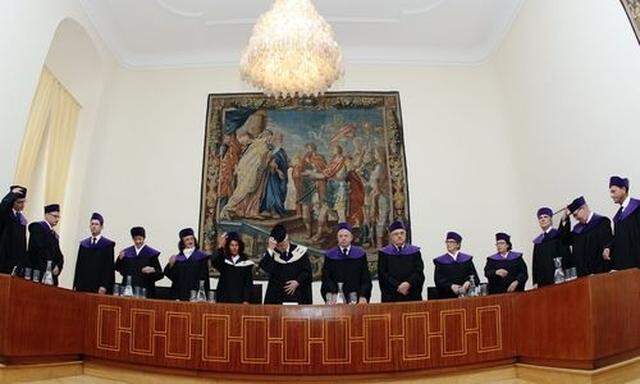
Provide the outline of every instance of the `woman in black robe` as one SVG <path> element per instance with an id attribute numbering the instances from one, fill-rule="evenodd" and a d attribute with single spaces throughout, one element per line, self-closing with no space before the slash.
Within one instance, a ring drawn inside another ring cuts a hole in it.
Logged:
<path id="1" fill-rule="evenodd" d="M 435 269 L 434 277 L 435 283 L 438 293 L 438 299 L 456 298 L 461 294 L 466 294 L 471 286 L 471 279 L 477 287 L 480 283 L 476 269 L 471 255 L 460 252 L 462 236 L 455 232 L 447 232 L 446 239 L 447 253 L 434 259 Z"/>
<path id="2" fill-rule="evenodd" d="M 488 293 L 492 294 L 509 293 L 517 291 L 524 291 L 525 285 L 528 278 L 527 266 L 523 259 L 522 253 L 512 251 L 512 245 L 509 234 L 499 232 L 496 236 L 496 243 L 497 253 L 487 258 L 485 269 L 484 268 L 485 275 L 488 280 Z"/>
<path id="3" fill-rule="evenodd" d="M 222 303 L 240 303 L 249 304 L 253 287 L 253 272 L 254 262 L 249 259 L 245 252 L 245 245 L 237 232 L 230 232 L 221 235 L 218 244 L 218 252 L 212 259 L 212 265 L 220 274 L 216 290 L 216 301 Z"/>

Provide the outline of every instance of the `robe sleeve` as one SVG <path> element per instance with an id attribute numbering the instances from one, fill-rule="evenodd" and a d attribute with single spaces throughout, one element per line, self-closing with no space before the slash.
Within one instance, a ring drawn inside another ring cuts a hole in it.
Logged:
<path id="1" fill-rule="evenodd" d="M 301 259 L 302 263 L 301 269 L 296 278 L 296 280 L 299 284 L 301 286 L 305 285 L 306 283 L 310 283 L 312 279 L 312 267 L 308 255 L 306 255 Z"/>
<path id="2" fill-rule="evenodd" d="M 222 273 L 222 269 L 224 265 L 224 250 L 223 248 L 219 248 L 216 253 L 212 256 L 211 262 L 214 269 L 215 268 L 218 272 Z"/>
<path id="3" fill-rule="evenodd" d="M 59 269 L 59 273 L 61 273 L 64 266 L 64 256 L 61 251 L 60 247 L 58 242 L 56 249 L 55 248 L 54 262 L 54 266 L 57 265 Z"/>
<path id="4" fill-rule="evenodd" d="M 43 267 L 41 264 L 47 260 L 52 259 L 47 245 L 46 235 L 42 227 L 39 223 L 33 223 L 28 226 L 30 236 L 29 240 L 28 265 L 38 269 Z"/>
<path id="5" fill-rule="evenodd" d="M 269 254 L 269 252 L 265 252 L 259 264 L 259 267 L 269 274 L 273 274 L 275 270 L 275 262 L 273 259 L 272 255 Z"/>
<path id="6" fill-rule="evenodd" d="M 251 297 L 253 289 L 253 281 L 252 268 L 247 268 L 247 272 L 244 277 L 243 288 L 243 302 L 251 303 Z"/>
<path id="7" fill-rule="evenodd" d="M 17 198 L 17 195 L 12 192 L 9 192 L 0 202 L 0 213 L 3 217 L 9 214 L 10 213 L 13 206 L 13 204 Z"/>
<path id="8" fill-rule="evenodd" d="M 424 262 L 423 264 L 421 253 L 417 252 L 415 256 L 415 268 L 413 273 L 408 277 L 406 281 L 410 284 L 412 289 L 416 287 L 422 287 L 424 283 L 425 278 L 424 273 Z"/>
<path id="9" fill-rule="evenodd" d="M 208 293 L 210 290 L 209 270 L 209 266 L 210 258 L 205 258 L 200 261 L 200 269 L 199 278 L 200 280 L 204 280 L 205 284 L 205 288 Z"/>
<path id="10" fill-rule="evenodd" d="M 492 263 L 491 259 L 487 259 L 486 264 L 484 269 L 485 277 L 490 280 L 495 278 L 497 269 L 496 269 L 494 264 Z"/>
<path id="11" fill-rule="evenodd" d="M 526 264 L 521 256 L 518 260 L 518 268 L 516 276 L 516 280 L 518 281 L 519 285 L 523 290 L 528 279 L 528 273 Z"/>
<path id="12" fill-rule="evenodd" d="M 539 247 L 538 245 L 534 245 L 532 261 L 532 282 L 534 285 L 539 283 L 538 278 L 540 274 L 539 269 L 539 262 L 536 262 L 538 257 L 541 257 L 540 252 L 538 248 Z"/>
<path id="13" fill-rule="evenodd" d="M 401 283 L 396 279 L 389 273 L 388 264 L 388 258 L 383 252 L 379 252 L 378 263 L 378 268 L 379 280 L 387 287 L 395 291 Z"/>
<path id="14" fill-rule="evenodd" d="M 469 276 L 473 275 L 476 286 L 477 286 L 480 284 L 480 280 L 474 263 L 473 264 L 473 260 L 468 260 L 467 276 Z"/>
<path id="15" fill-rule="evenodd" d="M 148 279 L 155 282 L 163 278 L 163 272 L 161 266 L 159 262 L 158 255 L 150 258 L 148 263 L 150 267 L 154 268 L 155 272 L 150 274 L 146 275 Z"/>
<path id="16" fill-rule="evenodd" d="M 438 289 L 453 294 L 451 287 L 452 284 L 451 279 L 448 278 L 445 273 L 443 273 L 442 268 L 438 263 L 434 261 L 435 266 L 434 279 L 435 284 Z"/>
<path id="17" fill-rule="evenodd" d="M 322 297 L 326 302 L 326 294 L 330 292 L 335 294 L 338 293 L 338 286 L 333 277 L 333 273 L 334 262 L 330 259 L 325 256 L 322 271 L 322 276 L 321 293 Z"/>
<path id="18" fill-rule="evenodd" d="M 573 238 L 571 230 L 571 220 L 568 216 L 567 218 L 568 219 L 564 220 L 561 219 L 560 225 L 558 229 L 560 234 L 561 241 L 566 245 L 572 245 Z"/>
<path id="19" fill-rule="evenodd" d="M 362 262 L 361 269 L 360 282 L 359 297 L 365 297 L 368 303 L 370 300 L 372 288 L 371 276 L 370 274 L 369 267 L 366 255 L 361 258 Z"/>
<path id="20" fill-rule="evenodd" d="M 126 272 L 124 271 L 125 265 L 125 260 L 124 258 L 120 259 L 120 257 L 116 257 L 115 263 L 114 266 L 114 270 L 118 272 L 124 277 Z"/>
<path id="21" fill-rule="evenodd" d="M 112 289 L 115 280 L 114 271 L 114 250 L 115 244 L 111 244 L 110 246 L 106 247 L 104 252 L 103 259 L 103 275 L 99 287 L 102 287 L 108 290 Z"/>
<path id="22" fill-rule="evenodd" d="M 177 281 L 176 280 L 176 273 L 177 273 L 175 264 L 172 266 L 170 262 L 168 262 L 165 267 L 164 270 L 164 275 L 173 282 Z"/>
<path id="23" fill-rule="evenodd" d="M 79 246 L 76 261 L 74 275 L 74 279 L 72 288 L 75 290 L 77 289 L 77 286 L 79 275 L 82 272 L 79 270 L 81 255 L 81 246 Z"/>

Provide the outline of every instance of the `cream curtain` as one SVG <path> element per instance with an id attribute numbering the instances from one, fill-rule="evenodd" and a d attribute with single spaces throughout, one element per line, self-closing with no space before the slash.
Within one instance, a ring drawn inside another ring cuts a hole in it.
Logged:
<path id="1" fill-rule="evenodd" d="M 76 126 L 80 107 L 69 93 L 61 85 L 55 97 L 51 111 L 49 127 L 49 147 L 47 163 L 45 194 L 45 203 L 63 203 L 68 173 L 76 131 Z"/>
<path id="2" fill-rule="evenodd" d="M 48 155 L 45 161 L 46 166 L 45 189 L 45 203 L 63 203 L 69 167 L 75 136 L 76 128 L 80 106 L 70 94 L 46 67 L 44 67 L 41 76 L 32 104 L 22 145 L 17 164 L 15 180 L 16 184 L 30 186 L 35 168 L 44 164 L 37 164 L 39 151 L 44 141 L 48 143 Z M 42 140 L 47 132 L 49 136 L 49 141 Z"/>
<path id="3" fill-rule="evenodd" d="M 42 71 L 36 93 L 33 100 L 31 106 L 24 137 L 19 155 L 14 179 L 16 184 L 28 186 L 31 182 L 33 173 L 38 159 L 38 155 L 48 123 L 51 110 L 52 101 L 56 92 L 56 80 L 52 74 L 45 68 Z"/>

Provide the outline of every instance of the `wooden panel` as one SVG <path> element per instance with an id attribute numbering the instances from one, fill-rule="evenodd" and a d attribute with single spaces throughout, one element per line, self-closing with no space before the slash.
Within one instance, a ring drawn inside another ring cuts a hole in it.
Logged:
<path id="1" fill-rule="evenodd" d="M 0 278 L 3 282 L 0 287 L 5 293 L 9 291 L 9 298 L 3 305 L 1 311 L 7 315 L 4 325 L 0 324 L 2 332 L 1 336 L 4 341 L 4 349 L 2 353 L 4 360 L 10 362 L 25 361 L 38 361 L 58 356 L 71 357 L 77 357 L 83 350 L 84 320 L 87 316 L 85 310 L 84 302 L 85 296 L 64 289 L 36 284 L 24 279 L 1 275 Z"/>
<path id="2" fill-rule="evenodd" d="M 221 304 L 212 305 L 162 301 L 126 299 L 93 295 L 88 306 L 95 310 L 96 318 L 89 317 L 89 323 L 114 323 L 105 319 L 106 312 L 100 308 L 118 307 L 122 312 L 119 333 L 121 348 L 116 352 L 97 344 L 99 333 L 91 335 L 92 326 L 88 326 L 85 351 L 88 356 L 126 362 L 136 362 L 166 367 L 237 373 L 264 374 L 339 374 L 368 373 L 437 368 L 488 363 L 514 358 L 515 350 L 510 328 L 512 322 L 512 297 L 507 295 L 474 299 L 390 304 L 319 306 L 256 306 Z M 137 326 L 145 332 L 132 331 L 126 319 L 140 318 Z M 150 340 L 137 340 L 155 335 L 155 348 L 149 350 Z M 155 313 L 155 329 L 147 330 L 147 326 L 153 322 L 148 311 Z M 141 356 L 140 350 L 153 351 L 153 356 Z M 130 336 L 136 339 L 131 343 L 126 342 Z M 136 310 L 137 316 L 130 316 Z"/>
<path id="3" fill-rule="evenodd" d="M 80 354 L 94 358 L 145 366 L 201 372 L 223 372 L 240 374 L 309 375 L 370 374 L 399 371 L 455 369 L 464 366 L 486 366 L 516 359 L 526 362 L 567 367 L 590 368 L 637 355 L 640 347 L 640 270 L 632 270 L 580 279 L 563 285 L 547 287 L 521 294 L 412 303 L 323 306 L 285 306 L 188 303 L 171 301 L 145 300 L 77 293 L 52 287 L 46 287 L 6 276 L 0 277 L 0 357 L 8 362 L 46 357 L 61 359 Z"/>
<path id="4" fill-rule="evenodd" d="M 520 326 L 515 328 L 518 354 L 522 362 L 534 362 L 538 360 L 563 359 L 577 367 L 589 361 L 593 355 L 593 336 L 591 328 L 589 286 L 591 279 L 581 279 L 555 286 L 549 286 L 528 292 L 515 300 L 515 307 L 516 317 Z"/>

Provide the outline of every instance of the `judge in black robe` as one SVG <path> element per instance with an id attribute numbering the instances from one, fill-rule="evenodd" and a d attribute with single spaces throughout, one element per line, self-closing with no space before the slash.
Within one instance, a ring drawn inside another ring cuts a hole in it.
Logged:
<path id="1" fill-rule="evenodd" d="M 14 185 L 10 187 L 10 191 L 0 202 L 0 273 L 11 274 L 15 268 L 27 262 L 26 257 L 27 246 L 26 233 L 26 229 L 27 221 L 22 212 L 25 206 L 27 190 L 23 187 Z"/>
<path id="2" fill-rule="evenodd" d="M 533 284 L 538 287 L 554 284 L 555 266 L 554 258 L 561 258 L 561 264 L 562 268 L 566 269 L 574 266 L 571 257 L 571 252 L 570 248 L 563 240 L 558 230 L 554 228 L 552 220 L 553 212 L 550 208 L 545 207 L 539 209 L 537 214 L 539 225 L 543 232 L 533 240 L 532 277 Z"/>
<path id="3" fill-rule="evenodd" d="M 58 278 L 63 268 L 64 262 L 64 258 L 60 248 L 58 235 L 53 228 L 58 224 L 60 217 L 60 208 L 58 204 L 52 204 L 45 207 L 45 220 L 30 224 L 28 228 L 30 233 L 28 251 L 28 265 L 34 270 L 39 270 L 42 277 L 46 270 L 48 262 L 51 261 L 52 267 L 53 285 L 58 286 Z"/>
<path id="4" fill-rule="evenodd" d="M 103 236 L 102 231 L 104 223 L 103 217 L 98 213 L 93 213 L 90 222 L 90 226 L 91 236 L 81 241 L 79 248 L 77 257 L 74 277 L 73 288 L 77 291 L 103 294 L 112 292 L 114 281 L 114 252 L 115 242 Z"/>
<path id="5" fill-rule="evenodd" d="M 115 264 L 115 270 L 121 274 L 122 278 L 121 285 L 126 285 L 127 276 L 131 276 L 132 287 L 138 287 L 145 288 L 147 297 L 152 298 L 156 298 L 155 282 L 163 278 L 162 268 L 159 262 L 159 258 L 160 252 L 145 244 L 146 232 L 143 227 L 133 227 L 130 231 L 134 245 L 124 249 L 119 254 Z"/>
<path id="6" fill-rule="evenodd" d="M 268 284 L 264 304 L 281 304 L 285 303 L 312 304 L 312 269 L 306 247 L 294 244 L 289 241 L 285 227 L 279 223 L 272 229 L 268 243 L 267 249 L 260 262 L 260 266 L 269 276 Z"/>
<path id="7" fill-rule="evenodd" d="M 389 226 L 389 232 L 390 244 L 379 250 L 378 255 L 378 276 L 381 293 L 381 302 L 388 302 L 418 301 L 422 300 L 422 290 L 425 279 L 424 272 L 424 265 L 419 247 L 412 245 L 406 243 L 406 229 L 404 225 L 401 221 L 396 221 Z"/>
<path id="8" fill-rule="evenodd" d="M 629 194 L 629 179 L 616 176 L 610 178 L 610 194 L 614 202 L 621 206 L 613 219 L 614 225 L 614 237 L 608 251 L 612 260 L 613 268 L 617 270 L 640 267 L 640 200 L 631 198 Z"/>
<path id="9" fill-rule="evenodd" d="M 525 285 L 528 278 L 527 266 L 523 259 L 522 253 L 512 251 L 512 245 L 509 234 L 499 232 L 496 236 L 496 243 L 497 253 L 488 257 L 486 263 L 484 271 L 485 275 L 488 280 L 488 293 L 492 294 L 509 293 L 517 291 L 524 291 Z"/>
<path id="10" fill-rule="evenodd" d="M 444 299 L 455 298 L 461 294 L 466 294 L 471 286 L 472 278 L 476 286 L 480 285 L 480 281 L 473 261 L 473 257 L 467 254 L 460 252 L 462 236 L 455 232 L 448 232 L 446 236 L 446 241 L 447 253 L 434 259 L 435 268 L 434 279 L 438 294 L 438 299 Z"/>
<path id="11" fill-rule="evenodd" d="M 172 297 L 177 300 L 184 301 L 189 301 L 191 297 L 191 290 L 198 292 L 200 285 L 200 281 L 204 281 L 204 286 L 205 294 L 208 299 L 208 293 L 210 289 L 209 278 L 209 255 L 200 250 L 192 228 L 186 228 L 179 232 L 180 240 L 178 246 L 180 252 L 176 255 L 171 256 L 169 262 L 166 266 L 164 272 L 165 276 L 172 281 Z"/>
<path id="12" fill-rule="evenodd" d="M 250 303 L 253 286 L 253 270 L 255 263 L 249 259 L 245 252 L 245 245 L 237 232 L 229 232 L 220 236 L 218 247 L 218 252 L 212 257 L 212 265 L 220 274 L 218 280 L 216 291 L 216 301 L 222 303 Z"/>
<path id="13" fill-rule="evenodd" d="M 357 295 L 356 302 L 361 303 L 366 303 L 370 301 L 372 286 L 371 277 L 368 265 L 367 255 L 364 249 L 351 244 L 353 240 L 352 227 L 347 223 L 340 223 L 338 226 L 337 239 L 339 244 L 325 253 L 324 263 L 322 270 L 322 277 L 321 294 L 326 303 L 332 304 L 336 303 L 339 290 L 340 282 L 342 285 L 342 292 L 346 301 L 350 301 L 350 295 L 353 291 Z M 327 302 L 327 293 L 331 293 L 331 300 Z"/>
<path id="14" fill-rule="evenodd" d="M 613 237 L 610 220 L 591 211 L 584 198 L 580 197 L 572 202 L 567 208 L 560 227 L 561 235 L 566 242 L 572 246 L 572 259 L 575 264 L 578 276 L 580 277 L 592 274 L 608 272 L 611 268 L 610 261 L 610 255 L 604 251 L 611 244 Z M 569 213 L 571 213 L 578 222 L 571 231 Z"/>

